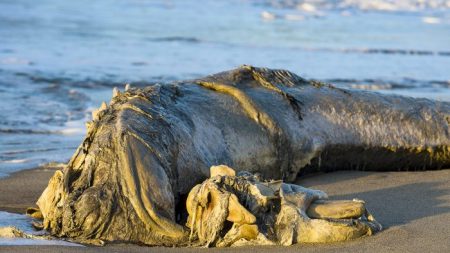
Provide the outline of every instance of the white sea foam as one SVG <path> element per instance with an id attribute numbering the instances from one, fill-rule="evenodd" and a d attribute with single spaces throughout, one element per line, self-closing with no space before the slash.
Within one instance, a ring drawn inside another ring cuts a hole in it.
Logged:
<path id="1" fill-rule="evenodd" d="M 422 20 L 424 23 L 431 24 L 437 24 L 441 23 L 441 19 L 436 17 L 423 17 Z"/>
<path id="2" fill-rule="evenodd" d="M 387 90 L 392 89 L 392 85 L 388 84 L 353 84 L 349 86 L 355 89 L 372 90 Z"/>
<path id="3" fill-rule="evenodd" d="M 307 12 L 316 12 L 317 10 L 316 6 L 310 3 L 304 2 L 306 3 L 302 3 L 297 6 L 297 9 Z"/>
<path id="4" fill-rule="evenodd" d="M 303 15 L 293 14 L 287 14 L 283 17 L 287 20 L 296 21 L 300 21 L 305 20 L 305 17 Z"/>
<path id="5" fill-rule="evenodd" d="M 434 10 L 442 10 L 450 8 L 450 0 L 335 0 L 331 1 L 327 0 L 287 0 L 275 1 L 269 1 L 272 5 L 278 7 L 283 7 L 294 8 L 301 11 L 310 12 L 314 12 L 320 10 L 349 9 L 353 9 L 367 11 L 373 10 L 378 11 L 405 11 Z"/>
<path id="6" fill-rule="evenodd" d="M 71 135 L 80 134 L 84 132 L 85 131 L 81 128 L 65 128 L 67 129 L 63 129 L 59 131 L 61 134 L 66 135 Z"/>
<path id="7" fill-rule="evenodd" d="M 271 13 L 267 11 L 263 11 L 261 14 L 261 17 L 265 20 L 274 20 L 276 18 L 275 14 Z"/>
<path id="8" fill-rule="evenodd" d="M 35 231 L 31 225 L 33 219 L 25 215 L 16 214 L 2 211 L 0 211 L 0 227 L 7 227 L 11 226 L 15 227 L 24 232 L 28 234 L 37 235 L 42 235 L 46 233 L 43 231 Z M 4 238 L 0 237 L 0 245 L 53 245 L 76 246 L 83 246 L 78 244 L 68 242 L 60 240 L 31 239 L 19 238 Z"/>
<path id="9" fill-rule="evenodd" d="M 0 163 L 15 164 L 24 163 L 28 162 L 28 159 L 14 159 L 10 160 L 0 161 Z"/>
<path id="10" fill-rule="evenodd" d="M 32 63 L 32 62 L 26 59 L 19 58 L 15 57 L 8 57 L 4 58 L 0 58 L 0 64 L 9 65 L 28 65 Z"/>
<path id="11" fill-rule="evenodd" d="M 53 240 L 35 239 L 15 238 L 0 238 L 0 245 L 7 246 L 15 246 L 36 245 L 51 245 L 72 246 L 77 246 L 84 247 L 81 245 L 72 243 L 64 241 L 58 240 Z"/>

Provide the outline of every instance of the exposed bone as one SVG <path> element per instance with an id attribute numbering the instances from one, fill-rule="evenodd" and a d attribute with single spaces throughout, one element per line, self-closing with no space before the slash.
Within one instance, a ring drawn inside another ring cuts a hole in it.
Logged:
<path id="1" fill-rule="evenodd" d="M 98 115 L 99 111 L 98 109 L 94 109 L 91 114 L 92 120 L 95 121 L 99 119 Z"/>
<path id="2" fill-rule="evenodd" d="M 101 116 L 107 108 L 107 106 L 106 102 L 103 101 L 101 105 L 97 110 L 93 110 L 92 113 L 92 119 L 93 121 L 97 121 L 99 120 Z"/>
<path id="3" fill-rule="evenodd" d="M 219 165 L 217 166 L 211 166 L 210 169 L 210 177 L 221 176 L 235 176 L 235 171 L 229 167 L 225 165 Z"/>
<path id="4" fill-rule="evenodd" d="M 116 87 L 114 87 L 112 93 L 112 98 L 118 97 L 120 94 L 120 92 L 118 88 Z"/>
<path id="5" fill-rule="evenodd" d="M 229 167 L 216 166 L 210 170 L 215 173 L 221 168 L 227 172 L 222 174 L 218 173 L 212 174 L 211 178 L 193 188 L 187 199 L 186 205 L 189 216 L 187 225 L 191 230 L 191 240 L 197 240 L 197 245 L 223 247 L 232 245 L 239 240 L 241 245 L 254 243 L 250 242 L 262 238 L 270 238 L 274 244 L 290 245 L 295 243 L 326 242 L 335 242 L 349 240 L 372 234 L 379 231 L 381 227 L 368 213 L 362 201 L 324 201 L 326 194 L 320 191 L 305 188 L 295 185 L 282 183 L 280 187 L 275 187 L 276 191 L 269 187 L 272 182 L 259 182 L 248 174 L 244 177 L 236 177 Z M 226 226 L 227 221 L 232 223 L 231 228 Z M 259 201 L 265 197 L 265 201 Z"/>
<path id="6" fill-rule="evenodd" d="M 107 105 L 106 102 L 103 101 L 101 104 L 100 109 L 99 107 L 100 111 L 103 111 L 107 109 Z"/>
<path id="7" fill-rule="evenodd" d="M 285 193 L 282 189 L 281 196 L 282 198 L 281 209 L 275 224 L 277 236 L 281 245 L 291 245 L 297 243 L 312 243 L 335 242 L 345 241 L 372 234 L 379 231 L 381 227 L 378 222 L 366 216 L 367 211 L 358 219 L 342 220 L 312 219 L 306 215 L 305 210 L 309 208 L 309 205 L 303 205 L 299 206 L 299 203 L 304 204 L 316 199 L 320 196 L 313 196 L 307 197 L 310 193 L 290 191 Z M 330 211 L 340 213 L 340 211 L 335 209 L 336 205 L 332 205 L 334 209 Z M 327 205 L 322 207 L 326 209 Z"/>
<path id="8" fill-rule="evenodd" d="M 311 204 L 307 211 L 307 215 L 311 218 L 330 219 L 347 219 L 358 218 L 365 214 L 364 213 L 366 209 L 365 207 L 365 203 L 361 201 L 333 201 L 317 200 Z"/>

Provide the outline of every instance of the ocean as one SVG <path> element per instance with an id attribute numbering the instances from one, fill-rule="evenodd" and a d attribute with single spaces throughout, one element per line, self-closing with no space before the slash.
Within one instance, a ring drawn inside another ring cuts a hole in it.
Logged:
<path id="1" fill-rule="evenodd" d="M 123 90 L 125 83 L 138 87 L 154 83 L 194 78 L 233 68 L 245 64 L 290 70 L 306 78 L 328 82 L 347 89 L 365 89 L 377 92 L 450 101 L 450 1 L 446 0 L 334 0 L 330 1 L 312 0 L 295 1 L 231 0 L 212 1 L 126 0 L 65 1 L 53 0 L 0 0 L 0 176 L 5 176 L 15 171 L 31 168 L 51 162 L 67 162 L 85 135 L 84 122 L 90 119 L 92 110 L 111 98 L 113 86 Z"/>

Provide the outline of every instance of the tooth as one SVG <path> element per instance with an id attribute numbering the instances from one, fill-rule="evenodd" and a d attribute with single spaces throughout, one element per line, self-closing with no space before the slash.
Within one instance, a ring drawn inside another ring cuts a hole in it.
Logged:
<path id="1" fill-rule="evenodd" d="M 99 115 L 99 110 L 94 109 L 92 112 L 92 119 L 93 121 L 98 120 L 98 115 L 99 117 L 98 113 Z"/>
<path id="2" fill-rule="evenodd" d="M 107 105 L 106 102 L 103 101 L 101 105 L 97 110 L 93 110 L 92 113 L 92 120 L 94 121 L 99 119 L 101 115 L 100 114 L 107 109 Z"/>
<path id="3" fill-rule="evenodd" d="M 118 88 L 116 87 L 114 87 L 113 90 L 113 97 L 112 95 L 113 98 L 118 96 L 119 94 L 120 96 L 120 92 Z"/>
<path id="4" fill-rule="evenodd" d="M 105 101 L 103 101 L 99 109 L 99 111 L 105 111 L 103 110 L 107 109 L 107 105 Z"/>

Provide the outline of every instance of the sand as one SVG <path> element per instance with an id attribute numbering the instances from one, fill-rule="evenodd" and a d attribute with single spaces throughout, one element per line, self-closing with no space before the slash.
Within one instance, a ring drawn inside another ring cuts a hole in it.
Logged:
<path id="1" fill-rule="evenodd" d="M 374 252 L 450 252 L 450 169 L 439 171 L 413 172 L 364 172 L 348 171 L 320 174 L 301 179 L 297 183 L 301 185 L 326 191 L 332 199 L 348 199 L 359 198 L 365 200 L 369 209 L 384 226 L 385 230 L 373 236 L 343 243 L 306 245 L 297 245 L 289 247 L 253 247 L 218 249 L 201 249 L 193 248 L 185 249 L 152 247 L 118 244 L 101 247 L 28 246 L 0 246 L 0 252 L 157 252 L 256 252 L 260 253 L 271 252 Z M 31 170 L 22 171 L 0 180 L 0 210 L 14 212 L 23 213 L 27 207 L 33 206 L 55 169 L 47 168 L 40 168 Z"/>

